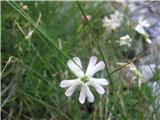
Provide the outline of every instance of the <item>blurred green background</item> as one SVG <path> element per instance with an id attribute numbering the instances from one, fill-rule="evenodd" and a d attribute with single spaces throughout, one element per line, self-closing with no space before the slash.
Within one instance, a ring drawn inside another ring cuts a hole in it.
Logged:
<path id="1" fill-rule="evenodd" d="M 71 72 L 67 70 L 66 65 L 67 60 L 64 55 L 70 58 L 77 56 L 81 58 L 84 67 L 87 66 L 90 56 L 94 55 L 101 59 L 99 52 L 94 42 L 93 37 L 88 28 L 84 20 L 81 12 L 76 2 L 60 2 L 52 1 L 48 2 L 44 1 L 38 2 L 16 2 L 20 9 L 28 15 L 41 27 L 40 31 L 43 31 L 45 35 L 49 36 L 51 39 L 44 38 L 46 37 L 34 28 L 35 27 L 12 7 L 8 3 L 3 1 L 1 4 L 1 65 L 3 72 L 1 79 L 1 97 L 2 105 L 1 103 L 2 120 L 28 120 L 64 120 L 68 119 L 77 120 L 109 120 L 109 116 L 114 120 L 151 120 L 160 118 L 160 114 L 157 107 L 154 103 L 154 98 L 151 93 L 151 89 L 146 85 L 138 88 L 137 84 L 127 89 L 120 70 L 111 75 L 113 85 L 113 89 L 109 86 L 105 95 L 100 96 L 92 89 L 96 98 L 95 102 L 91 104 L 87 102 L 83 105 L 80 104 L 78 100 L 79 94 L 78 90 L 70 99 L 64 95 L 64 89 L 60 88 L 59 84 L 61 80 L 67 79 L 71 79 L 75 77 Z M 107 61 L 110 72 L 119 67 L 116 63 L 119 62 L 125 62 L 134 58 L 137 54 L 134 47 L 137 43 L 134 41 L 138 38 L 144 39 L 139 37 L 135 31 L 133 31 L 133 24 L 128 25 L 126 24 L 129 17 L 128 10 L 123 8 L 117 2 L 85 2 L 80 2 L 80 3 L 86 14 L 92 16 L 90 23 L 91 27 L 98 39 L 98 43 Z M 102 27 L 102 20 L 104 16 L 108 16 L 117 9 L 125 13 L 125 19 L 121 27 L 117 31 L 110 33 L 106 33 L 105 28 Z M 133 46 L 129 48 L 120 47 L 116 41 L 123 35 L 128 34 L 133 38 Z M 95 75 L 100 76 L 107 78 L 107 74 L 105 70 Z M 27 38 L 27 35 L 33 31 L 32 35 Z M 56 46 L 62 53 L 62 54 L 54 47 Z"/>

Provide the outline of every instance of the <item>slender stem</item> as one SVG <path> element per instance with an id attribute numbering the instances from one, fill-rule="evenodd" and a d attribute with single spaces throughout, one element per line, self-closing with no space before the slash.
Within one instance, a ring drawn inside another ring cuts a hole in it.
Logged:
<path id="1" fill-rule="evenodd" d="M 109 69 L 104 56 L 102 51 L 98 43 L 98 40 L 92 29 L 90 24 L 85 14 L 85 13 L 82 8 L 78 0 L 77 2 L 78 6 L 81 12 L 85 19 L 89 29 L 89 31 L 91 34 L 93 38 L 94 42 L 96 45 L 97 49 L 98 49 L 101 56 L 104 62 L 106 67 L 105 66 L 106 70 L 110 83 L 111 87 L 111 91 L 110 92 L 112 93 L 114 100 L 115 104 L 117 102 L 116 97 L 114 90 L 113 84 L 112 81 L 110 74 Z M 119 112 L 123 115 L 121 112 L 121 111 Z M 115 115 L 118 117 L 120 116 Z"/>
<path id="2" fill-rule="evenodd" d="M 1 71 L 0 76 L 1 78 L 3 73 L 7 67 L 11 62 L 12 59 L 15 59 L 14 56 L 11 56 L 8 60 L 6 64 L 2 70 Z"/>
<path id="3" fill-rule="evenodd" d="M 98 40 L 92 29 L 90 24 L 85 14 L 85 13 L 82 8 L 78 0 L 77 2 L 78 6 L 81 12 L 85 19 L 88 26 L 90 32 L 96 45 L 97 49 L 98 49 L 101 56 L 104 62 L 106 67 L 105 66 L 108 76 L 109 79 L 111 84 L 112 84 L 111 81 L 111 79 L 108 66 L 106 62 L 105 58 L 101 49 L 98 43 Z"/>
<path id="4" fill-rule="evenodd" d="M 128 65 L 132 63 L 136 60 L 144 56 L 143 54 L 142 54 L 138 56 L 124 65 L 116 69 L 111 72 L 110 71 L 110 75 L 120 70 Z"/>

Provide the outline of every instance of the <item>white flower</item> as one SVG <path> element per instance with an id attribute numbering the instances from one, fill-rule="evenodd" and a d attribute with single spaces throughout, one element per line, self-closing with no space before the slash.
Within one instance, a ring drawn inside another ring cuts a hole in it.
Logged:
<path id="1" fill-rule="evenodd" d="M 136 31 L 144 36 L 147 42 L 150 43 L 151 43 L 151 39 L 150 41 L 149 36 L 148 34 L 145 30 L 144 28 L 146 28 L 150 27 L 150 25 L 148 21 L 143 19 L 143 17 L 140 17 L 138 21 L 138 25 L 135 27 L 135 31 Z"/>
<path id="2" fill-rule="evenodd" d="M 138 24 L 135 28 L 135 30 L 139 33 L 143 35 L 148 35 L 144 29 L 145 27 L 149 27 L 150 25 L 147 20 L 143 20 L 143 18 L 141 16 L 138 21 Z"/>
<path id="3" fill-rule="evenodd" d="M 120 37 L 120 41 L 119 42 L 120 46 L 125 46 L 126 44 L 129 48 L 131 46 L 132 38 L 131 39 L 129 35 L 125 35 L 125 36 Z"/>
<path id="4" fill-rule="evenodd" d="M 81 88 L 79 99 L 79 100 L 82 105 L 85 102 L 86 96 L 89 102 L 94 102 L 94 97 L 89 87 L 89 86 L 93 86 L 100 95 L 104 94 L 105 92 L 104 87 L 103 89 L 102 85 L 108 85 L 108 81 L 106 79 L 102 78 L 98 79 L 93 77 L 94 74 L 99 71 L 105 68 L 105 65 L 103 61 L 100 61 L 100 62 L 96 64 L 97 60 L 97 57 L 93 56 L 90 59 L 87 69 L 85 73 L 82 71 L 82 67 L 80 59 L 78 57 L 74 57 L 73 60 L 69 60 L 67 63 L 67 64 L 70 69 L 78 78 L 71 80 L 65 80 L 61 81 L 60 86 L 64 88 L 67 88 L 66 92 L 65 90 L 65 95 L 67 96 L 71 96 L 74 92 L 77 87 L 80 86 Z"/>
<path id="5" fill-rule="evenodd" d="M 160 84 L 156 81 L 152 82 L 154 83 L 149 83 L 149 85 L 152 89 L 152 94 L 155 98 L 155 103 L 157 106 L 160 105 Z"/>
<path id="6" fill-rule="evenodd" d="M 159 69 L 160 68 L 159 64 L 158 66 L 155 65 L 157 64 L 148 64 L 146 65 L 140 65 L 139 67 L 140 73 L 141 71 L 142 77 L 141 78 L 142 82 L 146 82 L 153 78 L 154 74 L 156 70 L 157 67 Z"/>
<path id="7" fill-rule="evenodd" d="M 123 15 L 124 17 L 123 13 L 121 13 L 118 11 L 114 12 L 116 13 L 110 15 L 110 20 L 106 15 L 103 20 L 102 19 L 103 25 L 101 26 L 105 27 L 110 31 L 111 30 L 115 30 L 119 27 L 120 27 L 121 24 L 123 20 Z"/>

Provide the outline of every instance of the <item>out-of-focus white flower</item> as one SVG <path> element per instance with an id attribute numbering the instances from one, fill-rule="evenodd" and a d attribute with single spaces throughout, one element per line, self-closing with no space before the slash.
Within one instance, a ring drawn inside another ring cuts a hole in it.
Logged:
<path id="1" fill-rule="evenodd" d="M 160 97 L 160 86 L 155 80 L 155 83 L 154 81 L 152 85 L 154 96 L 158 96 L 159 95 Z"/>
<path id="2" fill-rule="evenodd" d="M 148 81 L 153 78 L 154 74 L 156 70 L 157 69 L 155 68 L 160 69 L 160 65 L 152 64 L 146 64 L 148 65 L 143 65 L 139 66 L 139 69 L 141 74 L 140 81 L 143 83 Z"/>
<path id="3" fill-rule="evenodd" d="M 155 98 L 155 101 L 156 105 L 160 105 L 160 84 L 158 82 L 154 81 L 153 83 L 149 83 L 149 85 L 152 89 L 152 94 Z"/>
<path id="4" fill-rule="evenodd" d="M 139 69 L 142 75 L 141 79 L 144 83 L 145 82 L 149 80 L 153 77 L 155 71 L 156 65 L 155 64 L 151 64 L 149 65 L 143 65 L 139 66 Z"/>
<path id="5" fill-rule="evenodd" d="M 131 45 L 132 39 L 129 35 L 125 35 L 125 36 L 120 37 L 120 41 L 118 41 L 121 47 L 122 46 L 126 46 L 130 47 Z"/>
<path id="6" fill-rule="evenodd" d="M 102 85 L 108 85 L 108 81 L 106 79 L 102 78 L 98 79 L 93 77 L 94 74 L 99 71 L 105 68 L 105 65 L 103 61 L 100 61 L 100 62 L 96 64 L 97 60 L 97 57 L 93 56 L 90 59 L 87 69 L 85 73 L 82 71 L 82 67 L 80 59 L 81 58 L 75 57 L 67 62 L 67 64 L 70 69 L 78 78 L 71 80 L 65 80 L 61 81 L 60 86 L 63 88 L 68 88 L 65 93 L 66 96 L 71 96 L 74 92 L 77 87 L 80 86 L 81 88 L 79 99 L 79 100 L 82 105 L 85 102 L 86 96 L 89 102 L 94 102 L 94 97 L 89 87 L 89 86 L 93 86 L 99 94 L 104 94 L 105 92 L 104 87 L 103 89 Z"/>
<path id="7" fill-rule="evenodd" d="M 143 17 L 140 17 L 138 21 L 138 25 L 135 27 L 135 31 L 136 31 L 144 36 L 147 42 L 150 43 L 151 43 L 151 40 L 149 39 L 149 35 L 145 30 L 145 28 L 149 28 L 150 26 L 149 22 L 148 21 L 143 19 Z"/>
<path id="8" fill-rule="evenodd" d="M 120 27 L 121 24 L 123 20 L 123 15 L 124 17 L 123 13 L 118 12 L 120 11 L 115 11 L 115 13 L 110 15 L 110 20 L 106 15 L 103 20 L 102 19 L 103 25 L 102 26 L 106 28 L 106 29 L 110 31 L 115 30 L 119 27 Z"/>

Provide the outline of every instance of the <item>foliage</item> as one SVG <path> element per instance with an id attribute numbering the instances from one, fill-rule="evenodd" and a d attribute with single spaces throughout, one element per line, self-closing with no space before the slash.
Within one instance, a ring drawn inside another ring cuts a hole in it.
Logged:
<path id="1" fill-rule="evenodd" d="M 139 53 L 136 52 L 136 41 L 144 42 L 142 37 L 133 30 L 134 23 L 126 24 L 130 16 L 127 8 L 116 7 L 120 4 L 119 3 L 113 2 L 81 2 L 79 3 L 83 10 L 82 12 L 76 2 L 56 2 L 48 1 L 33 2 L 1 2 L 2 11 L 1 16 L 1 33 L 2 37 L 1 46 L 1 62 L 3 73 L 1 77 L 2 99 L 2 119 L 6 120 L 9 119 L 33 119 L 37 120 L 42 119 L 64 120 L 69 119 L 78 120 L 82 119 L 87 120 L 93 119 L 104 120 L 110 115 L 112 120 L 143 120 L 158 119 L 160 116 L 159 106 L 155 105 L 154 99 L 151 88 L 146 84 L 144 84 L 140 87 L 137 86 L 138 82 L 130 87 L 126 86 L 124 78 L 121 69 L 115 70 L 120 67 L 117 63 L 120 62 L 127 62 L 135 58 L 137 62 L 138 60 L 137 54 L 143 54 L 143 50 Z M 81 105 L 78 100 L 79 93 L 75 93 L 70 99 L 64 95 L 64 89 L 60 88 L 59 84 L 61 80 L 72 78 L 75 76 L 67 69 L 66 63 L 69 59 L 75 56 L 80 57 L 84 65 L 87 67 L 88 61 L 91 55 L 97 56 L 101 60 L 105 59 L 109 72 L 105 70 L 101 73 L 95 75 L 109 79 L 111 84 L 106 89 L 105 95 L 99 96 L 93 88 L 92 90 L 96 96 L 96 100 L 93 104 L 87 103 Z M 125 14 L 125 17 L 121 27 L 112 32 L 106 32 L 105 28 L 102 25 L 102 19 L 104 16 L 108 16 L 116 10 L 118 9 Z M 130 35 L 133 41 L 132 46 L 128 48 L 119 45 L 117 42 L 121 36 L 125 36 L 126 34 Z M 87 15 L 91 15 L 92 19 L 89 22 L 90 28 L 86 21 L 82 22 L 83 12 Z M 26 35 L 34 29 L 32 36 L 28 39 L 26 39 Z M 101 50 L 97 49 L 97 45 L 95 43 L 95 39 L 91 31 L 93 31 L 96 37 L 96 41 Z M 40 23 L 36 24 L 38 18 L 40 18 Z M 21 12 L 19 12 L 14 8 L 18 8 Z M 159 76 L 159 72 L 157 72 L 155 76 Z M 30 17 L 32 21 L 26 20 Z M 113 71 L 116 71 L 111 74 L 107 74 Z M 22 16 L 26 14 L 26 18 Z"/>

